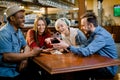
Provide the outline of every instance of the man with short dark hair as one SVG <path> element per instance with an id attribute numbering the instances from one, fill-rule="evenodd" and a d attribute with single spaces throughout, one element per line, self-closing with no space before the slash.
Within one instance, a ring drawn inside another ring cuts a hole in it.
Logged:
<path id="1" fill-rule="evenodd" d="M 89 37 L 86 43 L 80 47 L 76 47 L 71 45 L 69 45 L 63 41 L 61 40 L 60 39 L 60 43 L 56 44 L 53 44 L 53 47 L 62 49 L 60 48 L 66 49 L 66 48 L 70 51 L 74 53 L 72 54 L 76 54 L 84 56 L 89 56 L 95 54 L 97 54 L 101 56 L 105 56 L 110 58 L 117 59 L 118 57 L 117 51 L 116 48 L 115 43 L 110 33 L 103 28 L 99 25 L 98 24 L 97 19 L 94 13 L 90 12 L 87 12 L 81 16 L 81 29 L 86 33 L 84 34 L 89 34 Z M 78 78 L 85 77 L 95 77 L 93 78 L 102 80 L 104 78 L 113 78 L 115 75 L 117 71 L 117 66 L 112 66 L 108 67 L 92 70 L 85 71 L 85 76 L 84 74 L 84 70 L 83 73 L 77 75 L 81 76 L 82 77 L 80 77 Z M 82 76 L 80 75 L 84 75 Z"/>
<path id="2" fill-rule="evenodd" d="M 20 7 L 16 5 L 14 6 L 12 6 L 7 9 L 6 13 L 8 22 L 7 23 L 7 24 L 3 26 L 0 30 L 0 80 L 34 80 L 27 77 L 31 75 L 23 75 L 19 74 L 19 72 L 15 69 L 17 68 L 17 64 L 21 63 L 20 69 L 24 67 L 26 62 L 28 58 L 33 57 L 39 55 L 40 51 L 40 50 L 41 49 L 37 48 L 29 52 L 28 50 L 25 54 L 25 52 L 21 52 L 21 48 L 22 49 L 26 46 L 26 42 L 22 33 L 20 29 L 24 27 L 24 20 L 25 22 L 24 18 L 25 14 L 24 15 L 25 10 Z"/>

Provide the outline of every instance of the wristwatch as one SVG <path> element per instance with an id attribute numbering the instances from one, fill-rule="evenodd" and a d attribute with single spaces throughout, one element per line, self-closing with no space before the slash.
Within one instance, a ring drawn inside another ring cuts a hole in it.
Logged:
<path id="1" fill-rule="evenodd" d="M 70 50 L 70 46 L 69 47 L 68 45 L 67 50 Z"/>

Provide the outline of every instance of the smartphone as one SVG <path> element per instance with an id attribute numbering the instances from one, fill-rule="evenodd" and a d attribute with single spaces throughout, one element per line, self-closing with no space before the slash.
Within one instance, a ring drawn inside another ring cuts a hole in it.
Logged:
<path id="1" fill-rule="evenodd" d="M 57 38 L 53 38 L 51 41 L 51 43 L 54 43 L 52 44 L 56 43 L 60 43 L 60 42 Z"/>

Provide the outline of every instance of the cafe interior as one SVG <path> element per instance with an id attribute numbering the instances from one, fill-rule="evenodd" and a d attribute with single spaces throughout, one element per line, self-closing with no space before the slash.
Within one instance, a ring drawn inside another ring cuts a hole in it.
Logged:
<path id="1" fill-rule="evenodd" d="M 50 23 L 48 26 L 48 27 L 53 35 L 55 33 L 58 31 L 56 31 L 54 26 L 55 22 L 58 18 L 65 17 L 70 20 L 71 24 L 71 27 L 78 28 L 80 29 L 80 23 L 81 25 L 80 19 L 81 21 L 80 17 L 83 13 L 88 12 L 94 12 L 97 16 L 98 23 L 109 32 L 110 32 L 116 44 L 118 50 L 119 60 L 120 58 L 120 0 L 0 0 L 0 21 L 1 23 L 0 28 L 4 25 L 5 25 L 7 21 L 5 11 L 7 8 L 8 7 L 14 4 L 14 5 L 18 5 L 25 9 L 25 22 L 24 27 L 22 30 L 24 34 L 25 38 L 26 36 L 26 34 L 29 29 L 33 28 L 35 18 L 39 15 L 40 16 L 46 16 L 50 19 Z M 47 67 L 43 65 L 41 65 L 43 61 L 44 62 L 45 62 L 43 58 L 41 58 L 41 64 L 38 65 L 41 66 L 49 73 L 53 75 L 57 73 L 60 73 L 64 72 L 65 71 L 61 69 L 61 70 L 56 69 L 52 71 L 52 68 L 51 70 L 47 69 Z M 117 75 L 116 75 L 114 80 L 120 80 L 120 70 L 119 68 Z M 39 61 L 37 57 L 34 61 L 37 63 L 39 63 Z M 88 69 L 90 68 L 86 68 L 84 69 Z M 70 80 L 69 78 L 66 80 Z M 47 56 L 50 57 L 50 56 L 51 55 Z M 69 69 L 68 73 L 70 71 Z M 40 74 L 42 74 L 41 71 Z M 75 69 L 78 70 L 80 69 Z M 64 58 L 63 56 L 62 58 Z M 112 64 L 114 64 L 113 62 Z M 55 63 L 54 65 L 56 65 Z M 58 70 L 58 72 L 56 71 Z M 91 80 L 90 78 L 89 80 Z"/>

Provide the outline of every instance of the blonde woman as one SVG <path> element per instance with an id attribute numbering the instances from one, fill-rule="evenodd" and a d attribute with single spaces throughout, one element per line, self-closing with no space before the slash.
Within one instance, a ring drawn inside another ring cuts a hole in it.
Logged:
<path id="1" fill-rule="evenodd" d="M 83 45 L 81 44 L 85 43 L 86 39 L 86 36 L 83 34 L 84 33 L 77 28 L 73 28 L 69 26 L 71 25 L 69 20 L 66 18 L 61 18 L 59 19 L 55 22 L 55 29 L 62 34 L 61 35 L 61 36 L 64 41 L 70 45 L 77 46 Z"/>

